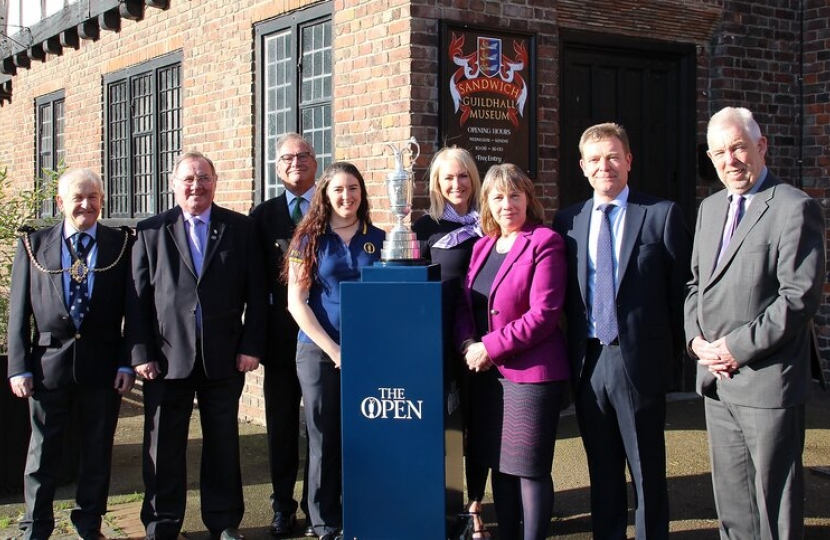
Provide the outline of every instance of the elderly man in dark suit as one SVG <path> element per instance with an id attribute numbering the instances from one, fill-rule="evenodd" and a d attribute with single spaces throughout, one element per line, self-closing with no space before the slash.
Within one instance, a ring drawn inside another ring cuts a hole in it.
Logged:
<path id="1" fill-rule="evenodd" d="M 692 262 L 692 275 L 685 310 L 686 338 L 697 364 L 697 391 L 704 396 L 714 492 L 722 539 L 795 539 L 804 537 L 804 496 L 802 462 L 805 432 L 805 405 L 810 391 L 810 322 L 821 303 L 825 268 L 825 219 L 817 200 L 778 179 L 765 166 L 767 142 L 749 109 L 727 107 L 712 116 L 707 130 L 708 153 L 726 189 L 705 199 L 699 208 Z"/>
<path id="2" fill-rule="evenodd" d="M 268 290 L 268 339 L 266 356 L 261 360 L 264 367 L 264 393 L 272 490 L 271 503 L 274 514 L 270 527 L 270 534 L 279 537 L 292 535 L 297 524 L 296 512 L 299 505 L 293 496 L 299 468 L 300 405 L 301 395 L 296 366 L 296 354 L 298 326 L 287 310 L 287 286 L 280 278 L 284 255 L 297 224 L 303 217 L 314 193 L 317 164 L 315 152 L 310 142 L 300 135 L 292 132 L 284 135 L 276 142 L 278 174 L 285 190 L 282 194 L 258 205 L 251 215 L 257 227 L 265 256 Z M 316 536 L 312 527 L 309 535 Z M 304 499 L 302 505 L 306 512 Z"/>
<path id="3" fill-rule="evenodd" d="M 247 372 L 257 369 L 265 348 L 265 284 L 261 251 L 254 223 L 246 216 L 213 204 L 218 178 L 212 161 L 199 152 L 188 152 L 179 157 L 170 176 L 177 207 L 138 223 L 132 263 L 134 288 L 127 314 L 127 333 L 133 367 L 145 380 L 143 388 L 145 412 L 144 459 L 145 497 L 141 515 L 149 539 L 176 539 L 181 529 L 186 499 L 186 447 L 194 397 L 198 400 L 203 436 L 200 482 L 202 518 L 213 538 L 233 539 L 240 536 L 238 528 L 244 512 L 240 466 L 238 420 L 239 401 Z"/>
<path id="4" fill-rule="evenodd" d="M 76 492 L 76 508 L 71 511 L 71 519 L 81 539 L 102 539 L 100 528 L 107 506 L 113 441 L 122 396 L 131 390 L 135 378 L 126 354 L 122 328 L 129 277 L 131 236 L 128 230 L 113 229 L 98 223 L 103 195 L 103 185 L 99 176 L 88 169 L 74 169 L 63 174 L 58 183 L 57 205 L 65 218 L 60 224 L 34 232 L 25 231 L 19 243 L 13 265 L 9 323 L 9 373 L 11 388 L 15 395 L 29 400 L 32 430 L 24 478 L 25 514 L 20 524 L 26 539 L 47 539 L 54 529 L 53 501 L 59 474 L 65 427 L 72 424 L 73 408 L 79 412 L 80 446 L 81 459 Z"/>
<path id="5" fill-rule="evenodd" d="M 665 441 L 665 394 L 683 351 L 683 301 L 685 284 L 688 278 L 691 241 L 678 205 L 628 189 L 628 174 L 633 163 L 625 130 L 618 124 L 608 123 L 589 127 L 580 138 L 581 168 L 594 190 L 593 199 L 557 212 L 553 225 L 566 241 L 568 264 L 568 287 L 566 301 L 567 335 L 576 413 L 589 465 L 593 535 L 597 540 L 626 539 L 628 506 L 625 470 L 627 462 L 636 497 L 635 525 L 636 539 L 667 539 L 669 531 Z"/>

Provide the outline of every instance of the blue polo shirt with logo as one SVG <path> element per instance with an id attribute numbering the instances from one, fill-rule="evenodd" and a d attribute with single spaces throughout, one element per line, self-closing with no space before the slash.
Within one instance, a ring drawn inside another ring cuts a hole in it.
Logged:
<path id="1" fill-rule="evenodd" d="M 326 232 L 319 240 L 317 250 L 317 266 L 315 276 L 309 293 L 308 304 L 323 328 L 335 342 L 340 343 L 340 321 L 341 313 L 340 282 L 357 281 L 360 277 L 360 269 L 365 266 L 370 266 L 380 259 L 382 245 L 385 238 L 385 232 L 377 227 L 363 223 L 348 245 L 329 227 Z M 301 329 L 297 340 L 311 344 L 312 340 Z"/>

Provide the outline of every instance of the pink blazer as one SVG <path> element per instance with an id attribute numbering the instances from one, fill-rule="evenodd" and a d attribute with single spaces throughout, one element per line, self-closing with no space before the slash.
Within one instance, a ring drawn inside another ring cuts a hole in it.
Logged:
<path id="1" fill-rule="evenodd" d="M 566 277 L 565 245 L 560 235 L 543 225 L 530 225 L 526 224 L 515 241 L 492 285 L 489 301 L 489 332 L 481 338 L 489 356 L 506 378 L 517 383 L 534 383 L 569 379 L 569 368 L 564 339 L 559 323 L 565 297 Z M 471 296 L 472 284 L 495 245 L 497 238 L 485 237 L 475 244 L 464 286 L 464 293 L 458 309 L 455 334 L 458 347 L 466 340 L 476 338 Z"/>

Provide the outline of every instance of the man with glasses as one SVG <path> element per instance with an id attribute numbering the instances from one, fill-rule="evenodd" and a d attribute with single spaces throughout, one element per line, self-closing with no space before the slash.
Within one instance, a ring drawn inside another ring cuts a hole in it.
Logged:
<path id="1" fill-rule="evenodd" d="M 214 539 L 233 540 L 240 537 L 238 528 L 244 513 L 239 449 L 238 410 L 246 373 L 257 369 L 265 350 L 265 286 L 264 267 L 256 229 L 250 218 L 213 204 L 218 179 L 212 161 L 199 152 L 187 152 L 177 160 L 170 178 L 177 206 L 137 225 L 132 267 L 134 294 L 128 299 L 127 335 L 133 367 L 144 380 L 145 430 L 143 456 L 145 495 L 141 515 L 149 539 L 176 539 L 181 531 L 185 510 L 187 486 L 186 455 L 189 422 L 195 397 L 198 401 L 203 438 L 200 481 L 202 519 Z"/>
<path id="2" fill-rule="evenodd" d="M 301 220 L 314 194 L 317 163 L 312 145 L 298 133 L 287 133 L 277 141 L 277 172 L 285 190 L 282 194 L 258 205 L 251 215 L 257 227 L 265 256 L 268 288 L 268 337 L 266 354 L 262 359 L 264 370 L 263 392 L 265 401 L 266 419 L 272 489 L 271 502 L 274 513 L 269 532 L 276 537 L 290 536 L 296 528 L 296 512 L 299 505 L 307 514 L 305 492 L 300 506 L 294 498 L 294 490 L 299 468 L 300 401 L 301 397 L 295 362 L 298 329 L 297 325 L 287 310 L 287 287 L 280 279 L 283 258 L 297 223 Z M 317 536 L 311 528 L 310 536 Z"/>

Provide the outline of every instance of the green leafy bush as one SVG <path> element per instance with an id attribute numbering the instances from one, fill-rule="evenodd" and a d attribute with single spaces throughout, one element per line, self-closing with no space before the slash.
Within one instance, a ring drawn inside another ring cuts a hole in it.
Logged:
<path id="1" fill-rule="evenodd" d="M 14 190 L 8 185 L 7 167 L 0 166 L 0 352 L 7 351 L 9 298 L 12 267 L 19 229 L 25 225 L 43 225 L 56 222 L 59 218 L 55 217 L 43 216 L 43 210 L 54 198 L 58 178 L 63 170 L 63 166 L 57 171 L 47 171 L 43 181 L 36 181 L 34 189 Z"/>

